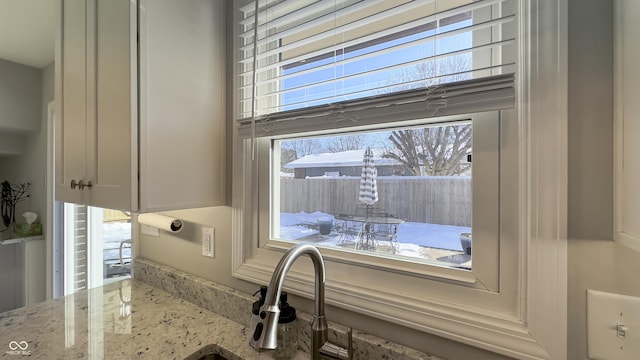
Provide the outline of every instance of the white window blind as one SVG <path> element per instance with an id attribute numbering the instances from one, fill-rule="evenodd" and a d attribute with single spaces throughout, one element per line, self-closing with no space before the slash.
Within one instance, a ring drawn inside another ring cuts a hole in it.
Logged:
<path id="1" fill-rule="evenodd" d="M 404 119 L 413 119 L 499 109 L 513 107 L 516 51 L 515 37 L 502 34 L 515 34 L 515 0 L 392 0 L 255 0 L 238 7 L 236 13 L 238 17 L 238 94 L 239 132 L 241 136 L 267 136 L 365 125 Z"/>
<path id="2" fill-rule="evenodd" d="M 89 220 L 88 211 L 88 207 L 84 205 L 77 205 L 69 203 L 64 203 L 64 219 L 65 223 L 64 232 L 65 260 L 65 271 L 66 279 L 64 284 L 65 290 L 65 295 L 71 294 L 80 290 L 86 289 L 88 280 L 88 243 L 89 233 L 88 224 Z"/>

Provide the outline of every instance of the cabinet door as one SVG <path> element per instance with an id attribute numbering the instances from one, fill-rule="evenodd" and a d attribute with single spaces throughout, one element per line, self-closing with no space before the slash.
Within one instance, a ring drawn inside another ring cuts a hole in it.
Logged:
<path id="1" fill-rule="evenodd" d="M 140 7 L 140 163 L 140 203 L 142 212 L 220 205 L 225 205 L 226 156 L 225 95 L 226 74 L 225 61 L 225 2 L 204 0 L 185 1 L 163 0 L 141 0 Z"/>
<path id="2" fill-rule="evenodd" d="M 93 49 L 95 58 L 95 121 L 92 125 L 95 129 L 95 135 L 90 139 L 91 145 L 88 175 L 93 185 L 90 191 L 90 205 L 99 207 L 128 210 L 137 210 L 137 197 L 133 192 L 137 187 L 137 153 L 134 146 L 137 142 L 136 71 L 136 13 L 135 2 L 128 0 L 95 0 L 95 45 Z"/>
<path id="3" fill-rule="evenodd" d="M 86 120 L 88 113 L 86 98 L 87 71 L 86 50 L 86 3 L 82 0 L 62 0 L 61 5 L 60 22 L 57 34 L 56 59 L 56 148 L 56 199 L 60 201 L 79 203 L 83 202 L 84 192 L 77 188 L 71 189 L 70 185 L 72 182 L 86 181 L 86 170 L 87 156 L 86 147 L 87 131 Z"/>

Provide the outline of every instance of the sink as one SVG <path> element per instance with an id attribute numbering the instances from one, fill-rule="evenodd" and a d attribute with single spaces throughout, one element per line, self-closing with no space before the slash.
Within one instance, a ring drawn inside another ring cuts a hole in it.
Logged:
<path id="1" fill-rule="evenodd" d="M 206 354 L 197 358 L 197 360 L 228 360 L 227 358 L 221 355 L 217 354 Z"/>
<path id="2" fill-rule="evenodd" d="M 205 346 L 193 353 L 186 357 L 184 360 L 243 360 L 242 358 L 223 348 L 216 344 L 210 344 Z"/>

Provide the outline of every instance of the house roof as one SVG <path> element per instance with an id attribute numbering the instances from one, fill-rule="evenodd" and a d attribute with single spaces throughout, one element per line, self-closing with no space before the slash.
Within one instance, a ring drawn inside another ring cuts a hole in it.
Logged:
<path id="1" fill-rule="evenodd" d="M 308 155 L 284 165 L 284 168 L 292 169 L 299 168 L 337 167 L 350 166 L 362 166 L 363 164 L 364 149 L 360 150 L 353 150 L 334 153 L 325 153 Z M 380 166 L 384 165 L 388 166 L 393 165 L 399 165 L 400 163 L 393 159 L 382 157 L 386 150 L 380 149 L 372 149 L 374 157 L 373 160 L 375 165 Z"/>

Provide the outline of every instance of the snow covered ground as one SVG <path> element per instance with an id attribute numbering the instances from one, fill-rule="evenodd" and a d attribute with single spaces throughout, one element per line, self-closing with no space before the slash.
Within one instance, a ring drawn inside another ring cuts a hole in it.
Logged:
<path id="1" fill-rule="evenodd" d="M 471 233 L 471 228 L 467 227 L 410 222 L 406 222 L 399 225 L 397 234 L 398 250 L 396 254 L 403 256 L 416 257 L 422 257 L 424 248 L 440 249 L 463 252 L 460 242 L 460 233 Z M 322 212 L 315 212 L 311 213 L 302 212 L 298 213 L 280 213 L 280 239 L 297 240 L 307 237 L 315 236 L 313 244 L 321 246 L 338 246 L 341 235 L 340 231 L 343 221 L 335 219 L 333 215 Z M 105 249 L 116 249 L 114 250 L 106 250 L 104 254 L 105 259 L 117 259 L 120 242 L 131 238 L 131 224 L 123 222 L 104 223 L 103 241 Z M 321 218 L 328 218 L 333 220 L 333 225 L 331 233 L 327 235 L 319 235 L 317 221 Z M 127 245 L 123 250 L 123 258 L 131 257 L 131 249 Z"/>
<path id="2" fill-rule="evenodd" d="M 460 233 L 471 233 L 471 228 L 467 227 L 410 222 L 406 222 L 398 225 L 397 240 L 399 249 L 395 254 L 414 257 L 420 257 L 422 247 L 459 251 L 463 251 L 460 241 Z M 318 234 L 317 220 L 321 218 L 331 218 L 334 225 L 329 235 L 319 235 L 314 244 L 324 246 L 338 246 L 341 233 L 335 229 L 340 228 L 343 222 L 334 218 L 331 214 L 320 212 L 306 213 L 280 213 L 280 239 L 295 240 Z"/>

